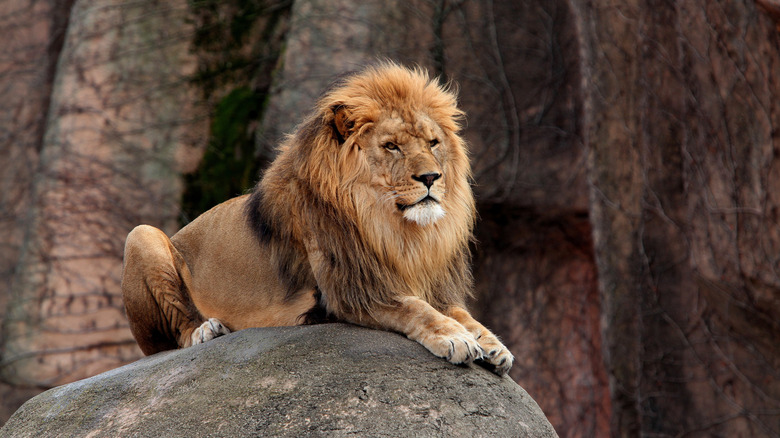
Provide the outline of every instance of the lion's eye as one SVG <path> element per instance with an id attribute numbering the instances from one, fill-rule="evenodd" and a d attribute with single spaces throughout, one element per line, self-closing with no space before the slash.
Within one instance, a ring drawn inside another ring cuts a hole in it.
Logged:
<path id="1" fill-rule="evenodd" d="M 397 144 L 390 142 L 386 142 L 388 143 L 383 144 L 383 147 L 388 150 L 391 151 L 398 151 L 399 149 Z"/>
<path id="2" fill-rule="evenodd" d="M 431 147 L 432 149 L 438 146 L 440 143 L 438 139 L 434 139 L 429 142 L 430 149 Z"/>

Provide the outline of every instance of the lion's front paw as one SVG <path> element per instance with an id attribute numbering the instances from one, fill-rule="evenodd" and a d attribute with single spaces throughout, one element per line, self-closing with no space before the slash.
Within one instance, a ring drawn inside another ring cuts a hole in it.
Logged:
<path id="1" fill-rule="evenodd" d="M 477 340 L 463 327 L 453 321 L 452 327 L 440 328 L 429 334 L 424 336 L 418 341 L 435 355 L 444 358 L 454 364 L 469 363 L 476 360 L 481 360 L 484 356 L 484 352 Z"/>
<path id="2" fill-rule="evenodd" d="M 513 365 L 514 357 L 511 353 L 500 341 L 495 335 L 488 333 L 482 335 L 478 340 L 479 344 L 485 352 L 482 362 L 488 365 L 497 375 L 506 375 Z"/>
<path id="3" fill-rule="evenodd" d="M 194 330 L 191 337 L 192 345 L 203 343 L 213 339 L 219 336 L 228 334 L 231 332 L 218 318 L 210 318 L 201 325 L 201 326 Z"/>

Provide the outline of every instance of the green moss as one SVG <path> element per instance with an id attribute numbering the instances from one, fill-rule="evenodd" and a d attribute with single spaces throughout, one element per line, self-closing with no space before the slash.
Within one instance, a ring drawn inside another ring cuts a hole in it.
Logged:
<path id="1" fill-rule="evenodd" d="M 255 184 L 259 171 L 267 163 L 255 153 L 255 131 L 260 122 L 275 68 L 281 55 L 291 1 L 251 0 L 190 0 L 189 5 L 195 30 L 191 48 L 198 58 L 198 68 L 191 80 L 200 89 L 205 100 L 211 103 L 211 132 L 206 151 L 197 171 L 185 176 L 185 189 L 182 197 L 182 226 L 215 205 L 249 190 Z"/>
<path id="2" fill-rule="evenodd" d="M 248 87 L 244 86 L 235 89 L 221 100 L 217 105 L 212 119 L 211 134 L 207 148 L 198 170 L 194 173 L 185 176 L 186 188 L 183 197 L 183 210 L 194 216 L 225 200 L 243 193 L 252 187 L 259 171 L 260 164 L 254 158 L 254 131 L 253 126 L 257 121 L 263 97 Z"/>

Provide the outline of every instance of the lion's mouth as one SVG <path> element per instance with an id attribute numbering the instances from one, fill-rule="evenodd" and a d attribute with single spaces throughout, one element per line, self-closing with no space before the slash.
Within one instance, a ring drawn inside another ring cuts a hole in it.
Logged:
<path id="1" fill-rule="evenodd" d="M 417 202 L 410 204 L 397 204 L 397 207 L 406 220 L 417 224 L 421 226 L 427 226 L 437 221 L 445 216 L 445 212 L 439 201 L 431 195 L 427 195 Z"/>
<path id="2" fill-rule="evenodd" d="M 429 194 L 420 200 L 411 204 L 405 204 L 397 203 L 396 205 L 398 209 L 402 212 L 414 207 L 424 205 L 430 203 L 438 204 L 440 202 Z"/>

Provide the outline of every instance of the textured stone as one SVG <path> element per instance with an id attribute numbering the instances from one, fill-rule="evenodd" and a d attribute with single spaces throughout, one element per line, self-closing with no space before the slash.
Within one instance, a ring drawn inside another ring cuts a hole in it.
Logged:
<path id="1" fill-rule="evenodd" d="M 328 324 L 316 326 L 246 329 L 191 348 L 160 353 L 106 373 L 49 390 L 24 404 L 0 431 L 0 437 L 51 436 L 260 436 L 477 436 L 552 437 L 558 436 L 534 400 L 510 378 L 497 376 L 478 366 L 455 366 L 430 354 L 423 347 L 397 334 L 341 324 Z"/>

